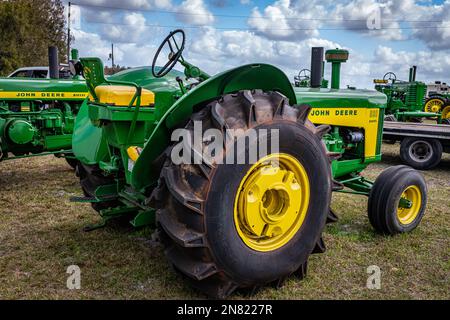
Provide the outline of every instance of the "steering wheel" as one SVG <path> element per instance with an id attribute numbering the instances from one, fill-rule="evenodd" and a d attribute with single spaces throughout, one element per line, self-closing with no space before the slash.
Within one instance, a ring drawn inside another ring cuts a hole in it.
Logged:
<path id="1" fill-rule="evenodd" d="M 397 80 L 397 78 L 395 74 L 396 73 L 391 72 L 389 72 L 385 74 L 383 78 L 383 80 L 388 80 L 392 81 L 392 82 Z"/>
<path id="2" fill-rule="evenodd" d="M 298 77 L 298 79 L 301 81 L 306 80 L 310 80 L 310 70 L 308 69 L 303 69 L 299 72 Z"/>
<path id="3" fill-rule="evenodd" d="M 183 30 L 178 29 L 171 32 L 164 40 L 161 44 L 156 53 L 153 60 L 152 65 L 152 73 L 155 78 L 161 78 L 168 74 L 174 67 L 180 58 L 182 59 L 182 53 L 184 49 L 185 45 L 185 34 Z M 156 63 L 159 57 L 163 50 L 167 45 L 170 51 L 168 58 L 168 62 L 160 69 L 156 72 Z M 181 43 L 177 42 L 176 35 L 179 35 L 181 38 Z"/>

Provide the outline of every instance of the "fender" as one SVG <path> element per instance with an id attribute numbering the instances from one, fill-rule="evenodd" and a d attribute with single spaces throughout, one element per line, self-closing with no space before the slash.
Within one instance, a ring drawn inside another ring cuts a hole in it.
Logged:
<path id="1" fill-rule="evenodd" d="M 265 91 L 277 91 L 285 95 L 289 100 L 292 105 L 296 103 L 296 97 L 292 85 L 286 75 L 279 69 L 273 66 L 265 64 L 249 64 L 219 74 L 210 78 L 191 90 L 175 103 L 161 119 L 148 140 L 143 150 L 134 167 L 131 177 L 131 184 L 135 190 L 142 190 L 151 185 L 156 183 L 159 177 L 159 172 L 153 172 L 150 164 L 171 144 L 171 138 L 170 134 L 171 130 L 181 123 L 189 119 L 193 111 L 194 107 L 217 98 L 223 95 L 243 90 L 261 89 Z"/>
<path id="2" fill-rule="evenodd" d="M 88 114 L 88 110 L 87 98 L 83 103 L 78 113 L 75 121 L 74 130 L 72 137 L 72 147 L 74 155 L 82 162 L 89 165 L 94 165 L 104 160 L 105 156 L 108 155 L 107 142 L 103 132 L 102 128 L 94 126 L 91 121 Z"/>

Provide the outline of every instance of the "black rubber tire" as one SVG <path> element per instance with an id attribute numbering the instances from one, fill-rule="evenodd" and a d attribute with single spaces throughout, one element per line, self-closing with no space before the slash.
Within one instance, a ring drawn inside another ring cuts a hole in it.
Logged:
<path id="1" fill-rule="evenodd" d="M 80 179 L 80 184 L 84 194 L 87 197 L 95 197 L 95 190 L 99 187 L 105 185 L 114 184 L 115 180 L 114 176 L 104 176 L 98 166 L 91 165 L 87 165 L 80 162 L 76 170 L 77 175 Z M 92 208 L 96 211 L 99 212 L 104 209 L 116 207 L 121 203 L 115 199 L 110 201 L 105 201 L 97 203 L 91 203 Z"/>
<path id="2" fill-rule="evenodd" d="M 317 252 L 317 246 L 324 248 L 322 234 L 328 216 L 332 189 L 330 162 L 320 136 L 328 130 L 328 126 L 315 127 L 307 118 L 310 107 L 302 106 L 297 109 L 290 106 L 287 98 L 276 92 L 246 91 L 227 95 L 211 103 L 193 116 L 186 128 L 192 130 L 192 120 L 202 121 L 204 129 L 213 128 L 222 129 L 226 128 L 247 130 L 252 129 L 279 129 L 280 152 L 290 154 L 302 163 L 310 181 L 310 200 L 307 214 L 301 228 L 288 243 L 274 251 L 260 252 L 252 249 L 245 244 L 239 236 L 234 223 L 234 200 L 240 183 L 251 165 L 221 164 L 174 165 L 169 158 L 162 172 L 159 187 L 154 191 L 151 200 L 160 203 L 160 208 L 157 212 L 157 221 L 167 257 L 172 265 L 195 287 L 210 297 L 225 298 L 238 288 L 248 288 L 252 290 L 270 283 L 280 284 L 292 274 L 305 275 L 307 262 L 309 255 Z M 225 157 L 228 151 L 228 145 L 221 154 Z"/>
<path id="3" fill-rule="evenodd" d="M 79 163 L 79 161 L 75 159 L 71 158 L 65 158 L 66 161 L 69 165 L 70 166 L 75 170 L 76 170 Z"/>
<path id="4" fill-rule="evenodd" d="M 398 121 L 394 115 L 390 114 L 391 115 L 387 115 L 384 117 L 384 121 L 396 122 Z"/>
<path id="5" fill-rule="evenodd" d="M 439 140 L 433 139 L 425 139 L 412 137 L 408 137 L 403 139 L 400 146 L 400 157 L 403 162 L 408 165 L 418 170 L 427 170 L 432 169 L 437 166 L 440 162 L 442 157 L 443 149 L 442 145 Z M 420 155 L 415 156 L 417 148 L 424 148 L 428 149 L 424 159 L 420 159 Z"/>
<path id="6" fill-rule="evenodd" d="M 441 124 L 446 125 L 450 125 L 450 118 L 445 118 L 447 119 L 442 119 L 442 120 Z"/>
<path id="7" fill-rule="evenodd" d="M 427 202 L 427 188 L 426 183 L 423 177 L 419 172 L 408 166 L 401 165 L 399 166 L 391 167 L 382 172 L 376 180 L 370 193 L 368 203 L 368 214 L 369 220 L 374 229 L 379 233 L 387 235 L 393 235 L 401 233 L 410 232 L 418 226 L 424 216 Z M 406 225 L 401 224 L 397 217 L 398 204 L 402 194 L 408 187 L 414 185 L 420 189 L 422 197 L 420 210 L 416 218 L 410 224 Z"/>

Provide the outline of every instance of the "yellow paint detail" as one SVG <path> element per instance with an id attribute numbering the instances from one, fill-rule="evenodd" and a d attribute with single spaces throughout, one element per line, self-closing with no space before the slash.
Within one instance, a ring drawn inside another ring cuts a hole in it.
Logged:
<path id="1" fill-rule="evenodd" d="M 446 106 L 442 111 L 442 115 L 441 113 L 442 119 L 449 119 L 450 117 L 450 106 Z"/>
<path id="2" fill-rule="evenodd" d="M 365 147 L 365 157 L 367 158 L 376 156 L 377 152 L 378 134 L 380 122 L 379 121 L 379 109 L 367 108 L 313 108 L 308 118 L 315 124 L 326 124 L 338 126 L 359 128 L 364 130 L 365 137 L 364 141 Z"/>
<path id="3" fill-rule="evenodd" d="M 262 252 L 269 252 L 283 247 L 297 234 L 304 222 L 310 202 L 310 185 L 308 176 L 302 164 L 295 158 L 287 154 L 273 154 L 261 159 L 253 165 L 242 180 L 235 199 L 234 210 L 234 220 L 236 229 L 243 242 L 251 249 Z"/>
<path id="4" fill-rule="evenodd" d="M 134 146 L 127 148 L 127 153 L 129 157 L 132 161 L 136 162 L 140 155 L 142 151 L 142 148 Z"/>
<path id="5" fill-rule="evenodd" d="M 118 106 L 129 106 L 136 92 L 136 88 L 130 86 L 108 85 L 104 85 L 95 87 L 95 93 L 98 98 L 100 103 Z M 154 93 L 146 89 L 142 89 L 141 102 L 141 106 L 149 106 L 154 104 L 155 98 Z M 134 107 L 136 104 L 135 100 Z"/>
<path id="6" fill-rule="evenodd" d="M 397 216 L 400 223 L 404 225 L 408 225 L 412 223 L 416 219 L 419 214 L 421 208 L 422 200 L 422 195 L 419 187 L 415 186 L 410 186 L 402 193 L 401 198 L 402 198 L 411 202 L 411 208 L 403 208 L 399 206 L 397 210 Z"/>
<path id="7" fill-rule="evenodd" d="M 88 92 L 24 92 L 20 91 L 10 92 L 6 92 L 0 91 L 0 99 L 21 99 L 26 100 L 45 99 L 68 100 L 84 100 L 88 96 Z"/>
<path id="8" fill-rule="evenodd" d="M 424 111 L 427 112 L 440 113 L 444 105 L 444 101 L 443 101 L 440 99 L 434 98 L 436 99 L 431 99 L 425 104 Z"/>

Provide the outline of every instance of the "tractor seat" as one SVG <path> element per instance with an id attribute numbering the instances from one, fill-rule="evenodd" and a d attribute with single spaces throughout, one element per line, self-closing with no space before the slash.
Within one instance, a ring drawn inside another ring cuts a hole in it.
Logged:
<path id="1" fill-rule="evenodd" d="M 136 92 L 136 90 L 134 87 L 122 85 L 102 85 L 95 87 L 95 93 L 100 103 L 109 105 L 120 106 L 124 106 L 128 107 Z M 141 106 L 153 106 L 155 101 L 155 96 L 153 92 L 146 89 L 142 89 L 141 100 Z M 136 106 L 136 100 L 132 106 Z"/>

